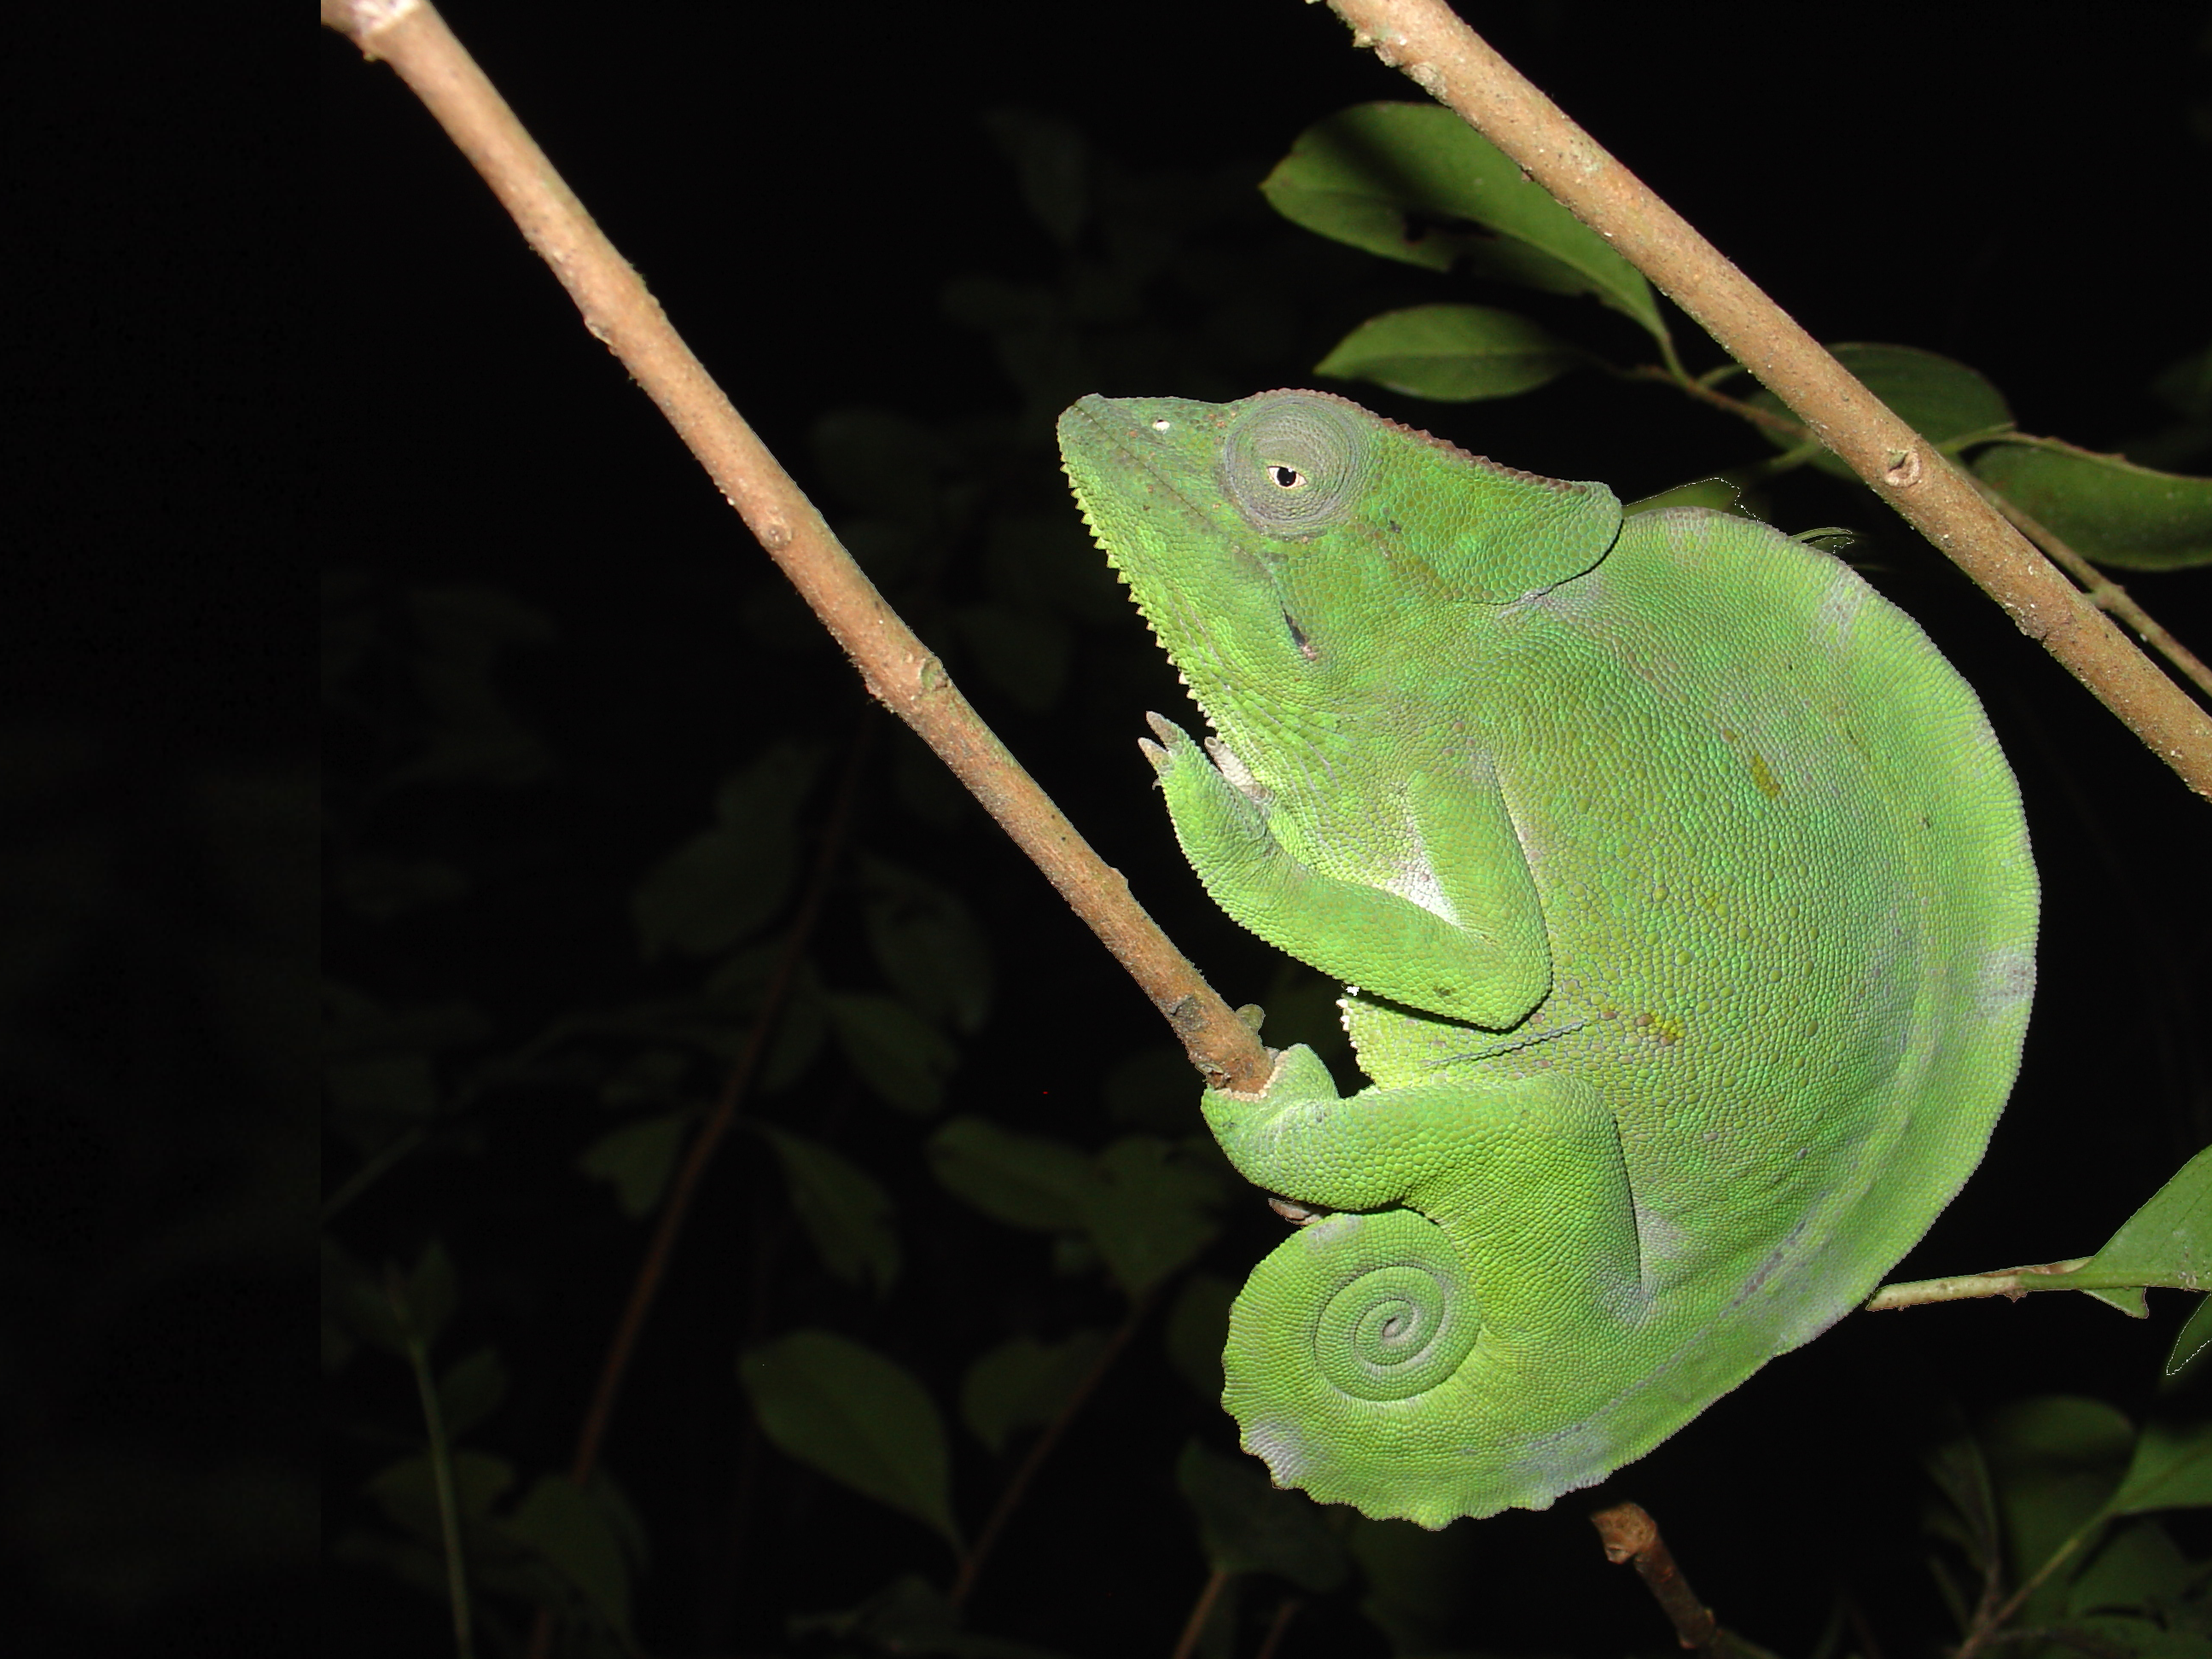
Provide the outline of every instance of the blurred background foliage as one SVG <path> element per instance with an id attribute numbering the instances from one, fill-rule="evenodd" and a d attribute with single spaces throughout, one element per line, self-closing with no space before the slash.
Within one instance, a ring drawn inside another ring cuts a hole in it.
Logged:
<path id="1" fill-rule="evenodd" d="M 2206 1654 L 2202 1401 L 2160 1380 L 2179 1297 L 2137 1326 L 2071 1296 L 1845 1321 L 1592 1495 L 1430 1535 L 1273 1492 L 1216 1404 L 1227 1298 L 1282 1226 L 1204 1138 L 1192 1075 L 1151 1011 L 918 743 L 884 716 L 390 78 L 325 41 L 334 192 L 324 629 L 325 1577 L 331 1651 L 429 1651 L 452 1644 L 447 1557 L 459 1542 L 480 1651 L 522 1652 L 541 1619 L 559 1652 L 976 1655 L 1140 1650 L 1538 1654 L 1666 1648 L 1670 1636 L 1582 1518 L 1605 1498 L 1642 1501 L 1729 1626 L 1777 1654 L 1884 1659 L 1950 1644 L 2003 1601 L 2047 1652 Z M 1237 933 L 1182 868 L 1133 740 L 1181 691 L 1083 533 L 1051 453 L 1051 418 L 1083 392 L 1231 398 L 1277 384 L 1324 384 L 1518 466 L 1608 481 L 1628 500 L 1722 472 L 1784 529 L 1828 526 L 1978 686 L 2020 773 L 2051 896 L 2039 1008 L 2022 1084 L 1984 1170 L 1905 1269 L 1931 1274 L 2086 1252 L 2208 1139 L 2201 807 L 1966 586 L 1850 486 L 1663 382 L 1576 370 L 1663 362 L 1656 321 L 1696 375 L 1724 365 L 1656 301 L 1562 279 L 1421 201 L 1401 204 L 1437 257 L 1387 261 L 1261 184 L 1313 125 L 1357 102 L 1407 96 L 1317 9 L 1255 5 L 984 12 L 963 30 L 1020 27 L 1036 72 L 1012 79 L 968 63 L 943 19 L 864 9 L 832 75 L 799 26 L 753 15 L 654 15 L 582 41 L 492 8 L 455 9 L 455 27 L 896 606 L 1218 989 L 1343 1065 L 1328 985 Z M 1696 31 L 1622 8 L 1543 3 L 1473 20 L 1823 336 L 1915 349 L 1882 360 L 1968 434 L 2005 420 L 2174 473 L 2206 471 L 2202 274 L 2179 253 L 2212 155 L 2202 19 L 2190 9 L 1966 8 L 1881 49 L 1727 8 Z M 723 1122 L 588 1474 L 571 1479 L 594 1389 L 650 1238 L 709 1127 Z M 2202 574 L 2148 569 L 2129 583 L 2184 638 L 2204 638 Z"/>

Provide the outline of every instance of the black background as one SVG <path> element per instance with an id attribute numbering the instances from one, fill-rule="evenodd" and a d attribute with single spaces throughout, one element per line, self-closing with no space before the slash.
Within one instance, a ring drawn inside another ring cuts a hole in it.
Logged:
<path id="1" fill-rule="evenodd" d="M 228 927 L 202 862 L 176 861 L 210 775 L 297 780 L 304 702 L 293 670 L 308 568 L 359 572 L 384 591 L 448 583 L 503 589 L 552 619 L 560 643 L 515 669 L 514 691 L 564 757 L 552 782 L 429 802 L 386 832 L 471 870 L 478 893 L 459 923 L 376 930 L 334 917 L 329 945 L 339 977 L 395 1004 L 464 997 L 512 1044 L 548 1012 L 617 994 L 625 902 L 636 877 L 702 820 L 714 781 L 784 729 L 842 741 L 862 704 L 826 644 L 770 634 L 778 577 L 411 95 L 336 36 L 318 41 L 316 106 L 275 30 L 234 40 L 31 40 L 53 63 L 16 88 L 9 117 L 41 176 L 21 198 L 12 656 L 30 753 L 54 733 L 94 756 L 65 798 L 84 823 L 135 849 L 107 950 L 45 986 L 27 1016 L 70 1055 L 116 1047 L 116 1009 L 154 1079 L 106 1064 L 17 1091 L 15 1467 L 54 1482 L 96 1455 L 172 1468 L 188 1449 L 240 1466 L 297 1468 L 296 1351 L 282 1333 L 294 1277 L 269 1254 L 195 1267 L 151 1221 L 279 1131 L 244 1080 L 248 1051 L 163 1021 L 160 951 L 129 945 L 164 915 L 190 939 Z M 1028 421 L 1037 489 L 1056 489 L 1041 411 L 1025 408 L 981 337 L 946 321 L 948 281 L 974 272 L 1048 283 L 1063 255 L 1027 214 L 979 115 L 1013 106 L 1071 122 L 1099 156 L 1139 178 L 1242 168 L 1253 182 L 1305 126 L 1348 102 L 1416 95 L 1316 6 L 1236 3 L 630 10 L 457 5 L 447 15 L 738 406 L 801 481 L 816 488 L 808 434 L 827 410 L 872 405 L 946 426 L 985 416 Z M 1904 342 L 1951 354 L 1989 375 L 2022 426 L 2114 448 L 2166 419 L 2148 384 L 2204 341 L 2203 222 L 2212 104 L 2202 8 L 2070 6 L 1777 9 L 1516 4 L 1468 9 L 1470 21 L 1819 336 Z M 1987 703 L 2021 776 L 2048 895 L 2038 1012 L 2021 1081 L 1987 1163 L 1899 1274 L 1917 1276 L 2090 1249 L 2204 1140 L 2203 807 L 2033 647 L 1863 498 L 1808 482 L 1784 524 L 1847 522 L 1870 532 L 1853 552 L 1958 662 Z M 2077 1389 L 2141 1414 L 2179 1314 L 2164 1297 L 2146 1325 L 2073 1297 L 1851 1320 L 1765 1372 L 1604 1490 L 1644 1503 L 1730 1624 L 1785 1653 L 1810 1651 L 1840 1586 L 1899 1652 L 1947 1636 L 1921 1566 L 1916 1455 L 1953 1406 Z M 786 1615 L 853 1605 L 913 1566 L 943 1580 L 944 1547 L 911 1524 L 782 1463 L 772 1452 L 732 1534 L 745 1407 L 732 1379 L 739 1344 L 819 1319 L 911 1364 L 943 1396 L 1017 1303 L 1068 1295 L 1033 1239 L 1013 1243 L 938 1194 L 906 1222 L 912 1291 L 823 1309 L 798 1267 L 740 1309 L 758 1170 L 724 1169 L 709 1182 L 617 1421 L 609 1457 L 653 1535 L 638 1624 L 653 1652 L 781 1648 Z M 482 1442 L 531 1470 L 564 1463 L 640 1231 L 568 1171 L 605 1122 L 589 1100 L 525 1102 L 349 1212 L 339 1235 L 368 1261 L 444 1237 L 463 1268 L 459 1347 L 491 1341 L 517 1382 Z M 1044 1477 L 973 1607 L 976 1626 L 1063 1653 L 1165 1650 L 1204 1580 L 1170 1470 L 1188 1434 L 1230 1443 L 1225 1422 L 1163 1373 L 1109 1383 Z M 994 1021 L 965 1049 L 953 1107 L 1094 1146 L 1112 1133 L 1097 1099 L 1105 1063 L 1161 1040 L 1154 1015 L 981 816 L 914 842 L 865 792 L 857 837 L 934 871 L 975 907 L 1000 954 Z M 1166 831 L 1133 745 L 1145 708 L 1178 706 L 1133 617 L 1083 636 L 1066 703 L 1041 717 L 963 684 L 1057 800 L 1231 1002 L 1263 997 L 1270 956 L 1205 903 Z M 1512 465 L 1564 477 L 1601 477 L 1629 499 L 1763 452 L 1727 419 L 1656 391 L 1575 381 L 1519 400 L 1443 408 L 1361 396 Z M 1642 1595 L 1599 1557 L 1579 1496 L 1484 1523 L 1462 1647 L 1495 1652 L 1608 1652 L 1666 1644 Z M 16 1605 L 118 1648 L 155 1630 L 295 1630 L 303 1612 L 284 1548 L 240 1547 L 136 1599 L 91 1589 L 41 1522 L 19 1529 Z M 1457 295 L 1448 280 L 1352 260 L 1338 292 L 1310 277 L 1290 301 L 1251 277 L 1275 343 L 1234 392 L 1308 379 L 1343 331 L 1385 304 Z M 325 1491 L 331 1531 L 374 1522 L 356 1493 L 391 1448 L 363 1443 L 359 1425 L 410 1431 L 405 1373 L 380 1355 L 339 1377 Z M 430 1651 L 447 1638 L 434 1601 L 357 1568 L 332 1569 L 325 1644 L 332 1652 Z M 863 1102 L 839 1119 L 839 1144 L 915 1195 L 915 1126 Z M 1344 1596 L 1302 1620 L 1291 1649 L 1382 1651 Z M 2185 638 L 2204 635 L 2199 577 L 2131 579 Z M 1207 1257 L 1233 1278 L 1279 1228 L 1255 1200 Z M 131 1252 L 167 1261 L 167 1289 L 100 1304 Z M 1002 1472 L 967 1445 L 955 1486 L 972 1527 Z M 304 825 L 282 811 L 262 860 L 265 898 Z M 1152 382 L 1074 386 L 1120 394 L 1213 392 Z M 817 1132 L 804 1092 L 772 1111 Z"/>

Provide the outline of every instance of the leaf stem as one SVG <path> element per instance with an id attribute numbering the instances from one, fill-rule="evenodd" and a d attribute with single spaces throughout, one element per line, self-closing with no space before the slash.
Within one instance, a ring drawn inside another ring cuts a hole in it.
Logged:
<path id="1" fill-rule="evenodd" d="M 2101 1510 L 2062 1540 L 2043 1564 L 1985 1619 L 1979 1619 L 1951 1659 L 1972 1659 L 1982 1649 L 1998 1640 L 2003 1626 L 2017 1613 L 2029 1597 L 2063 1564 L 2072 1558 L 2106 1521 L 2107 1517 Z"/>
<path id="2" fill-rule="evenodd" d="M 473 1659 L 473 1624 L 460 1529 L 461 1521 L 449 1442 L 425 1341 L 416 1328 L 396 1269 L 387 1269 L 386 1292 L 404 1337 L 405 1351 L 416 1380 L 424 1420 L 428 1456 L 439 1512 L 457 1659 Z"/>
<path id="3" fill-rule="evenodd" d="M 1149 1306 L 1150 1292 L 1136 1300 L 1054 1419 L 1039 1435 L 1006 1485 L 971 1548 L 963 1555 L 947 1600 L 955 1610 L 961 1608 L 972 1593 L 977 1577 L 1009 1519 L 1025 1495 L 1036 1474 L 1058 1443 L 1069 1425 L 1133 1336 Z"/>
<path id="4" fill-rule="evenodd" d="M 1209 1577 L 1189 1614 L 1173 1653 L 1172 1659 L 1190 1659 L 1217 1601 L 1231 1577 L 1229 1570 L 1218 1568 Z"/>
<path id="5" fill-rule="evenodd" d="M 2203 693 L 2212 696 L 2212 668 L 2149 616 L 2127 592 L 2053 532 L 1998 491 L 1977 478 L 1978 491 L 2008 520 L 2079 583 L 2092 603 L 2123 621 Z"/>
<path id="6" fill-rule="evenodd" d="M 2132 1286 L 2119 1283 L 2092 1285 L 2073 1275 L 2092 1258 L 2084 1257 L 2002 1270 L 1994 1273 L 1893 1284 L 1882 1286 L 1863 1305 L 1863 1311 L 1873 1312 L 1936 1303 L 1997 1297 L 2015 1300 L 2033 1291 L 2072 1289 L 2125 1289 Z M 2046 1282 L 2061 1279 L 2067 1282 Z"/>
<path id="7" fill-rule="evenodd" d="M 714 1104 L 690 1145 L 660 1209 L 655 1230 L 604 1360 L 597 1389 L 580 1430 L 569 1476 L 580 1487 L 586 1483 L 595 1464 L 629 1363 L 702 1179 L 732 1123 L 764 1055 L 815 930 L 828 890 L 840 861 L 874 730 L 873 710 L 865 708 L 848 752 L 836 796 L 819 834 L 816 862 L 763 994 L 747 1042 L 728 1073 Z"/>

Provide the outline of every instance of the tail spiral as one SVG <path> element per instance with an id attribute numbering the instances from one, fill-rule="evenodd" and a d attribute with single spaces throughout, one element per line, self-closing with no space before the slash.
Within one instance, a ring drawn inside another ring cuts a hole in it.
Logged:
<path id="1" fill-rule="evenodd" d="M 1318 1497 L 1363 1501 L 1352 1489 L 1368 1484 L 1358 1468 L 1381 1444 L 1425 1439 L 1421 1421 L 1443 1402 L 1421 1398 L 1449 1383 L 1474 1347 L 1480 1323 L 1462 1259 L 1443 1230 L 1414 1211 L 1395 1210 L 1369 1215 L 1340 1214 L 1302 1228 L 1256 1267 L 1232 1308 L 1224 1363 L 1224 1404 L 1243 1429 L 1245 1445 L 1268 1462 L 1279 1484 L 1301 1486 Z"/>

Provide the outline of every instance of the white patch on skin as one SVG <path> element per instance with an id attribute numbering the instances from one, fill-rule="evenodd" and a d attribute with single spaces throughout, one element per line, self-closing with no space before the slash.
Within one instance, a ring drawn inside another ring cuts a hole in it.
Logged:
<path id="1" fill-rule="evenodd" d="M 1679 1224 L 1638 1202 L 1633 1205 L 1633 1218 L 1638 1237 L 1642 1294 L 1648 1299 L 1676 1278 L 1670 1269 L 1688 1254 L 1686 1248 L 1692 1241 Z"/>
<path id="2" fill-rule="evenodd" d="M 1247 767 L 1220 738 L 1214 736 L 1205 738 L 1205 748 L 1224 779 L 1249 799 L 1264 802 L 1267 794 Z"/>
<path id="3" fill-rule="evenodd" d="M 1285 1487 L 1296 1486 L 1309 1466 L 1301 1441 L 1293 1427 L 1279 1421 L 1255 1422 L 1243 1436 L 1241 1443 L 1244 1450 L 1261 1459 L 1267 1466 L 1276 1485 Z"/>
<path id="4" fill-rule="evenodd" d="M 1982 963 L 1974 990 L 1977 1010 L 1988 1018 L 2003 1013 L 2033 994 L 2037 972 L 2032 951 L 2023 947 L 2009 947 L 1991 952 Z"/>
<path id="5" fill-rule="evenodd" d="M 1855 623 L 1874 592 L 1856 574 L 1838 562 L 1814 615 L 1818 629 L 1827 635 L 1839 653 L 1848 647 Z"/>
<path id="6" fill-rule="evenodd" d="M 1415 854 L 1398 864 L 1380 884 L 1385 890 L 1421 908 L 1456 928 L 1462 921 L 1448 896 L 1443 891 L 1439 878 L 1419 837 L 1417 826 L 1407 826 L 1415 841 Z"/>
<path id="7" fill-rule="evenodd" d="M 1332 1243 L 1359 1231 L 1364 1218 L 1358 1213 L 1339 1212 L 1303 1227 L 1298 1237 L 1310 1249 L 1325 1249 Z"/>

